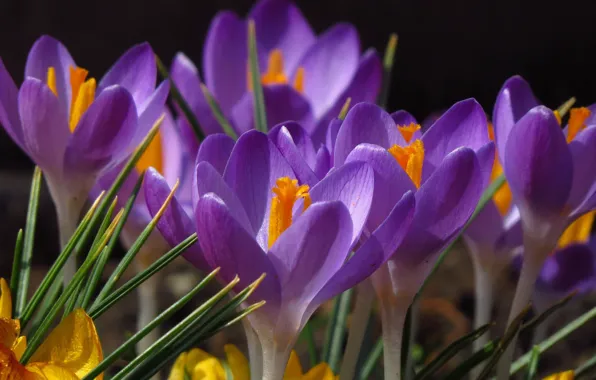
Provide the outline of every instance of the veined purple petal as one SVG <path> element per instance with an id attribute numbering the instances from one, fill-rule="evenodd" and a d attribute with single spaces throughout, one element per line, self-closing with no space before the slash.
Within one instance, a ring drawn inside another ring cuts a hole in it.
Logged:
<path id="1" fill-rule="evenodd" d="M 337 137 L 341 126 L 344 121 L 338 118 L 334 118 L 334 119 L 330 121 L 327 128 L 325 144 L 331 155 L 333 161 L 334 150 L 336 142 Z"/>
<path id="2" fill-rule="evenodd" d="M 234 147 L 235 141 L 226 134 L 220 133 L 207 136 L 200 145 L 196 159 L 197 164 L 203 161 L 209 162 L 222 176 L 223 174 L 231 153 Z"/>
<path id="3" fill-rule="evenodd" d="M 348 86 L 331 107 L 327 111 L 323 117 L 318 120 L 316 128 L 312 134 L 313 140 L 318 143 L 324 143 L 327 129 L 331 120 L 338 117 L 347 99 L 350 98 L 352 106 L 361 102 L 375 102 L 379 94 L 382 80 L 382 65 L 377 53 L 373 48 L 367 50 L 360 59 L 357 70 Z"/>
<path id="4" fill-rule="evenodd" d="M 194 224 L 190 217 L 184 210 L 174 194 L 174 196 L 164 213 L 157 224 L 158 229 L 166 241 L 173 247 L 183 241 L 195 232 Z M 162 206 L 171 190 L 163 177 L 154 168 L 149 168 L 146 172 L 143 185 L 145 198 L 147 207 L 152 217 L 156 215 L 158 211 Z M 199 245 L 195 243 L 187 249 L 183 255 L 188 261 L 200 270 L 207 272 L 211 269 L 204 257 L 203 253 Z"/>
<path id="5" fill-rule="evenodd" d="M 307 132 L 298 122 L 292 121 L 284 121 L 271 129 L 268 134 L 274 141 L 277 134 L 284 126 L 290 134 L 295 145 L 302 156 L 310 167 L 313 168 L 316 160 L 316 153 L 313 142 Z"/>
<path id="6" fill-rule="evenodd" d="M 505 162 L 505 151 L 510 132 L 515 124 L 531 109 L 539 104 L 532 91 L 528 83 L 520 76 L 514 76 L 507 80 L 499 92 L 494 108 L 492 121 L 493 121 L 496 144 L 501 163 Z"/>
<path id="7" fill-rule="evenodd" d="M 312 300 L 323 288 L 329 280 L 343 265 L 349 253 L 350 243 L 353 228 L 348 211 L 342 203 L 337 201 L 316 203 L 312 205 L 285 231 L 281 235 L 270 249 L 268 256 L 274 266 L 279 278 L 282 294 L 282 308 L 287 309 L 288 313 L 279 319 L 283 329 L 290 329 L 295 328 L 297 333 L 304 313 Z"/>
<path id="8" fill-rule="evenodd" d="M 70 67 L 76 68 L 76 64 L 67 49 L 62 43 L 50 36 L 42 35 L 34 44 L 31 49 L 27 58 L 25 69 L 25 78 L 32 77 L 46 83 L 48 71 L 49 67 L 54 67 L 56 79 L 56 88 L 61 105 L 66 113 L 69 113 L 71 101 Z"/>
<path id="9" fill-rule="evenodd" d="M 314 170 L 316 176 L 320 179 L 324 178 L 331 169 L 332 168 L 331 157 L 330 153 L 325 146 L 321 146 L 317 153 L 315 165 Z"/>
<path id="10" fill-rule="evenodd" d="M 289 85 L 272 85 L 263 87 L 265 107 L 267 111 L 267 122 L 270 127 L 290 120 L 296 121 L 300 124 L 308 131 L 313 127 L 314 121 L 310 105 L 307 99 Z M 247 91 L 232 111 L 232 120 L 239 133 L 241 133 L 255 128 L 253 110 L 253 94 Z"/>
<path id="11" fill-rule="evenodd" d="M 313 202 L 332 201 L 338 200 L 344 204 L 348 210 L 352 219 L 353 225 L 352 237 L 351 241 L 352 245 L 358 240 L 367 220 L 373 199 L 374 187 L 374 173 L 372 168 L 365 162 L 352 162 L 344 165 L 335 170 L 313 187 L 310 191 L 311 198 Z"/>
<path id="12" fill-rule="evenodd" d="M 361 144 L 355 148 L 346 160 L 347 163 L 355 161 L 363 161 L 369 164 L 374 170 L 374 194 L 370 212 L 366 226 L 369 232 L 374 230 L 383 222 L 395 205 L 407 191 L 415 192 L 416 188 L 410 178 L 393 157 L 387 150 L 375 145 L 369 144 Z"/>
<path id="13" fill-rule="evenodd" d="M 251 11 L 248 18 L 254 20 L 256 29 L 256 35 L 259 52 L 259 62 L 262 72 L 266 67 L 268 53 L 274 49 L 281 49 L 284 61 L 284 71 L 288 74 L 294 72 L 297 67 L 300 58 L 315 41 L 315 35 L 308 23 L 298 8 L 291 2 L 283 0 L 267 0 L 258 2 Z"/>
<path id="14" fill-rule="evenodd" d="M 282 126 L 272 134 L 268 134 L 271 140 L 279 150 L 291 167 L 295 174 L 298 181 L 302 184 L 306 184 L 313 187 L 319 180 L 295 144 L 290 133 L 286 127 Z"/>
<path id="15" fill-rule="evenodd" d="M 418 124 L 417 120 L 408 112 L 404 110 L 400 110 L 391 114 L 392 119 L 397 126 L 406 126 L 412 124 Z M 422 134 L 421 135 L 421 131 L 416 131 L 414 134 L 413 139 L 420 138 Z"/>
<path id="16" fill-rule="evenodd" d="M 556 118 L 551 110 L 543 106 L 538 106 L 529 111 L 510 131 L 505 153 L 504 171 L 512 192 L 522 213 L 522 220 L 525 207 L 533 213 L 540 217 L 559 215 L 565 206 L 571 190 L 573 171 L 573 163 L 571 154 Z"/>
<path id="17" fill-rule="evenodd" d="M 381 108 L 373 104 L 367 103 L 361 103 L 356 105 L 349 111 L 338 132 L 334 150 L 334 165 L 338 166 L 343 164 L 346 158 L 355 147 L 362 143 L 366 143 L 378 145 L 386 149 L 395 144 L 402 146 L 406 145 L 403 138 L 390 115 Z"/>
<path id="18" fill-rule="evenodd" d="M 220 125 L 215 118 L 211 109 L 204 96 L 200 86 L 201 82 L 198 70 L 188 57 L 182 53 L 177 53 L 172 63 L 170 75 L 172 79 L 185 101 L 189 104 L 201 127 L 206 134 L 220 133 L 222 130 Z M 177 109 L 179 116 L 184 117 L 181 110 Z"/>
<path id="19" fill-rule="evenodd" d="M 229 212 L 236 220 L 253 238 L 257 234 L 251 225 L 243 206 L 238 197 L 230 187 L 225 182 L 222 177 L 210 163 L 206 162 L 198 162 L 194 173 L 193 180 L 192 201 L 194 210 L 200 198 L 209 193 L 215 194 L 221 201 L 225 203 L 229 210 Z"/>
<path id="20" fill-rule="evenodd" d="M 239 197 L 246 211 L 254 231 L 257 231 L 257 241 L 261 247 L 268 247 L 268 233 L 270 206 L 273 195 L 272 189 L 275 185 L 276 180 L 282 177 L 294 178 L 293 172 L 289 165 L 275 146 L 265 134 L 254 130 L 245 133 L 239 138 L 232 152 L 224 173 L 224 179 Z"/>
<path id="21" fill-rule="evenodd" d="M 355 28 L 348 24 L 338 24 L 330 29 L 320 36 L 315 44 L 305 53 L 300 61 L 299 66 L 304 67 L 305 72 L 304 87 L 305 95 L 310 101 L 315 118 L 320 118 L 334 104 L 350 83 L 358 67 L 360 50 L 358 34 Z"/>
<path id="22" fill-rule="evenodd" d="M 567 204 L 573 208 L 579 206 L 590 193 L 590 189 L 596 186 L 596 172 L 591 163 L 596 162 L 596 126 L 592 126 L 580 132 L 568 145 L 573 161 L 573 177 L 570 195 Z"/>
<path id="23" fill-rule="evenodd" d="M 224 282 L 230 282 L 237 274 L 240 280 L 237 289 L 243 289 L 263 274 L 267 274 L 263 282 L 256 290 L 253 296 L 255 300 L 265 300 L 268 304 L 264 307 L 269 310 L 275 310 L 279 306 L 281 298 L 280 284 L 274 267 L 270 261 L 268 256 L 259 246 L 254 239 L 238 222 L 231 214 L 229 209 L 222 200 L 213 194 L 207 194 L 198 201 L 196 211 L 197 235 L 206 260 L 213 269 L 217 267 L 221 268 L 218 277 Z"/>
<path id="24" fill-rule="evenodd" d="M 135 104 L 140 105 L 144 104 L 154 91 L 156 84 L 156 68 L 155 55 L 152 49 L 148 43 L 143 43 L 134 46 L 125 52 L 108 71 L 100 81 L 98 87 L 98 93 L 113 85 L 119 85 L 128 90 L 134 100 Z"/>
<path id="25" fill-rule="evenodd" d="M 203 54 L 203 60 L 204 78 L 207 86 L 215 96 L 225 114 L 229 114 L 234 106 L 247 91 L 247 77 L 248 73 L 247 64 L 247 23 L 232 12 L 228 11 L 218 12 L 212 21 L 205 42 Z"/>
<path id="26" fill-rule="evenodd" d="M 387 218 L 356 253 L 339 269 L 315 297 L 309 306 L 310 313 L 305 314 L 309 316 L 319 305 L 346 290 L 356 285 L 368 277 L 389 259 L 402 242 L 409 228 L 414 213 L 415 201 L 413 193 L 408 192 L 395 206 Z"/>
<path id="27" fill-rule="evenodd" d="M 423 135 L 422 140 L 424 144 L 425 156 L 425 163 L 428 162 L 434 167 L 438 166 L 447 155 L 459 147 L 467 147 L 475 151 L 478 150 L 489 142 L 487 119 L 481 106 L 473 99 L 466 99 L 455 104 L 440 117 Z"/>
<path id="28" fill-rule="evenodd" d="M 143 140 L 147 135 L 150 129 L 164 112 L 164 108 L 170 89 L 169 81 L 163 81 L 153 94 L 152 93 L 141 107 L 137 107 L 138 115 L 138 126 L 135 135 L 131 141 L 130 146 L 131 150 L 135 149 Z"/>
<path id="29" fill-rule="evenodd" d="M 18 89 L 10 75 L 6 69 L 1 59 L 0 60 L 0 123 L 12 139 L 21 149 L 26 150 L 24 140 L 18 109 Z"/>
<path id="30" fill-rule="evenodd" d="M 64 162 L 64 169 L 66 173 L 96 173 L 116 164 L 130 153 L 127 149 L 134 135 L 137 124 L 137 117 L 135 105 L 132 97 L 128 91 L 119 86 L 113 86 L 103 90 L 86 112 L 82 116 L 66 147 Z"/>
<path id="31" fill-rule="evenodd" d="M 28 77 L 22 85 L 18 95 L 18 110 L 20 115 L 24 142 L 27 151 L 36 164 L 46 171 L 56 174 L 62 174 L 62 163 L 66 145 L 70 136 L 67 116 L 60 104 L 59 100 L 43 82 L 37 79 Z"/>

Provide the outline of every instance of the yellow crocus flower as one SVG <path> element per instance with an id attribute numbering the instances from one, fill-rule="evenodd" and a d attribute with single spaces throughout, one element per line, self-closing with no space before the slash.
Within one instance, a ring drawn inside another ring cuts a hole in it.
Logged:
<path id="1" fill-rule="evenodd" d="M 37 349 L 27 364 L 23 365 L 19 361 L 26 347 L 26 337 L 20 336 L 20 325 L 18 320 L 12 319 L 12 301 L 9 288 L 5 280 L 0 277 L 0 380 L 78 380 L 85 376 L 103 360 L 102 348 L 92 319 L 87 315 L 83 309 L 76 309 L 60 322 Z M 97 379 L 103 379 L 103 375 L 99 375 Z"/>
<path id="2" fill-rule="evenodd" d="M 550 376 L 544 378 L 543 380 L 573 380 L 574 378 L 574 371 L 572 370 L 568 370 L 570 371 L 566 371 L 550 375 Z"/>

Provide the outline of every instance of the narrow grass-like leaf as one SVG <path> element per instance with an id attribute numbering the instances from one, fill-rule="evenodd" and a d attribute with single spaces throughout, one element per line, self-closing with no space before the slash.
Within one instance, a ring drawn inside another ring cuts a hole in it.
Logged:
<path id="1" fill-rule="evenodd" d="M 15 301 L 14 310 L 14 319 L 20 319 L 27 304 L 27 296 L 30 279 L 30 273 L 32 256 L 33 252 L 37 214 L 39 203 L 39 197 L 42 177 L 42 173 L 40 168 L 36 166 L 34 172 L 32 180 L 25 227 L 24 232 L 23 246 L 21 255 L 20 270 L 18 277 L 18 283 L 17 290 L 13 297 Z"/>
<path id="2" fill-rule="evenodd" d="M 219 268 L 217 268 L 200 281 L 194 288 L 164 311 L 142 329 L 136 333 L 107 357 L 96 367 L 89 373 L 85 376 L 84 380 L 90 380 L 95 378 L 102 373 L 117 360 L 121 358 L 123 354 L 132 349 L 136 343 L 137 343 L 158 326 L 162 323 L 167 320 L 178 310 L 185 305 L 201 291 L 215 276 L 219 272 Z"/>
<path id="3" fill-rule="evenodd" d="M 179 181 L 177 181 L 164 203 L 153 218 L 145 228 L 122 259 L 96 298 L 91 308 L 93 309 L 104 299 L 105 299 L 112 290 L 122 275 L 132 262 L 136 255 L 140 250 L 151 234 L 156 226 L 159 220 L 167 208 L 174 195 L 179 185 Z"/>
<path id="4" fill-rule="evenodd" d="M 542 313 L 536 316 L 522 326 L 520 332 L 531 330 L 543 322 L 556 311 L 564 307 L 577 293 L 577 291 L 573 291 L 573 292 L 563 298 L 552 305 Z"/>
<path id="5" fill-rule="evenodd" d="M 493 325 L 492 323 L 484 325 L 468 334 L 467 334 L 453 342 L 447 347 L 432 361 L 416 374 L 415 379 L 420 380 L 432 378 L 441 367 L 462 350 L 468 346 L 473 342 L 489 331 L 489 330 Z"/>
<path id="6" fill-rule="evenodd" d="M 577 380 L 587 378 L 590 376 L 589 378 L 593 379 L 594 377 L 589 375 L 594 375 L 593 374 L 594 369 L 596 369 L 596 355 L 593 356 L 593 357 L 583 363 L 574 370 L 575 380 Z"/>
<path id="7" fill-rule="evenodd" d="M 388 99 L 391 81 L 392 72 L 394 64 L 395 52 L 397 47 L 398 39 L 397 33 L 391 34 L 385 51 L 383 63 L 383 72 L 381 92 L 380 92 L 377 103 L 383 108 L 385 108 Z"/>
<path id="8" fill-rule="evenodd" d="M 477 351 L 463 362 L 458 365 L 455 369 L 445 376 L 444 380 L 459 380 L 464 379 L 467 374 L 478 365 L 491 357 L 499 344 L 499 340 L 495 340 L 489 342 L 481 349 Z"/>
<path id="9" fill-rule="evenodd" d="M 195 115 L 189 105 L 185 100 L 179 90 L 170 76 L 167 67 L 163 63 L 160 58 L 156 55 L 155 57 L 158 70 L 163 79 L 169 80 L 170 84 L 170 92 L 174 100 L 184 114 L 185 117 L 191 126 L 192 129 L 199 142 L 203 140 L 205 136 Z"/>
<path id="10" fill-rule="evenodd" d="M 112 306 L 127 295 L 134 290 L 145 281 L 179 256 L 189 247 L 197 241 L 196 234 L 193 234 L 168 252 L 160 257 L 148 267 L 138 274 L 117 290 L 109 295 L 94 307 L 92 307 L 88 313 L 92 319 L 96 319 Z"/>
<path id="11" fill-rule="evenodd" d="M 256 130 L 266 133 L 268 129 L 267 124 L 267 120 L 264 97 L 258 60 L 256 37 L 256 32 L 254 20 L 249 20 L 248 25 L 248 52 L 249 62 L 250 82 L 253 95 L 254 125 Z"/>
<path id="12" fill-rule="evenodd" d="M 226 322 L 220 325 L 213 329 L 207 331 L 199 336 L 198 342 L 205 340 L 213 336 L 219 332 L 242 320 L 245 317 L 266 304 L 266 301 L 261 301 L 247 307 L 239 312 L 232 315 L 232 318 L 225 318 Z"/>
<path id="13" fill-rule="evenodd" d="M 528 367 L 528 371 L 526 373 L 525 379 L 528 380 L 533 380 L 536 378 L 540 353 L 540 349 L 536 346 L 534 346 L 531 351 L 531 355 Z"/>
<path id="14" fill-rule="evenodd" d="M 23 229 L 19 229 L 16 240 L 15 247 L 13 255 L 13 262 L 10 283 L 11 294 L 14 295 L 18 294 L 19 278 L 22 264 L 23 242 L 24 235 L 23 234 Z"/>
<path id="15" fill-rule="evenodd" d="M 106 212 L 102 221 L 89 250 L 90 251 L 95 251 L 97 248 L 100 241 L 102 237 L 109 225 L 110 225 L 113 213 L 118 201 L 118 196 L 115 196 L 112 201 L 109 208 Z"/>
<path id="16" fill-rule="evenodd" d="M 507 329 L 502 339 L 499 343 L 495 351 L 482 371 L 476 380 L 482 380 L 487 379 L 490 375 L 493 369 L 497 364 L 500 358 L 507 348 L 509 344 L 513 342 L 518 333 L 523 322 L 524 318 L 531 308 L 529 304 L 522 311 L 511 323 Z"/>
<path id="17" fill-rule="evenodd" d="M 148 349 L 141 353 L 113 377 L 112 380 L 120 380 L 124 378 L 140 365 L 150 363 L 149 359 L 157 354 L 165 354 L 165 347 L 182 332 L 190 326 L 201 321 L 203 316 L 210 310 L 227 294 L 228 294 L 239 281 L 239 277 L 235 277 L 229 284 L 187 316 L 186 318 L 165 334 L 149 347 Z"/>
<path id="18" fill-rule="evenodd" d="M 214 116 L 226 134 L 235 140 L 237 140 L 238 137 L 230 122 L 226 118 L 221 108 L 207 87 L 202 83 L 200 85 L 201 89 Z"/>
<path id="19" fill-rule="evenodd" d="M 339 309 L 336 322 L 334 324 L 334 328 L 332 334 L 330 347 L 328 364 L 334 373 L 339 372 L 339 364 L 343 351 L 344 341 L 346 330 L 347 317 L 350 311 L 353 289 L 349 289 L 340 295 L 339 300 Z"/>
<path id="20" fill-rule="evenodd" d="M 316 344 L 314 339 L 314 335 L 312 323 L 310 321 L 306 323 L 301 335 L 306 342 L 307 347 L 308 351 L 310 366 L 311 368 L 318 364 L 317 357 L 317 351 Z"/>
<path id="21" fill-rule="evenodd" d="M 596 317 L 596 307 L 594 307 L 559 330 L 544 341 L 537 345 L 541 353 L 543 353 L 559 342 L 564 339 L 573 332 L 595 317 Z M 514 374 L 521 369 L 528 365 L 531 355 L 531 351 L 518 359 L 511 365 L 510 375 Z"/>
<path id="22" fill-rule="evenodd" d="M 374 347 L 365 361 L 362 367 L 359 378 L 361 380 L 366 380 L 370 379 L 371 374 L 376 367 L 380 359 L 383 352 L 383 343 L 382 339 L 378 339 Z"/>
<path id="23" fill-rule="evenodd" d="M 72 294 L 65 303 L 62 318 L 63 319 L 74 310 L 77 306 L 77 301 L 78 299 L 82 294 L 84 286 L 83 281 L 79 282 Z"/>
<path id="24" fill-rule="evenodd" d="M 20 361 L 25 364 L 42 342 L 45 335 L 53 323 L 56 316 L 62 307 L 65 305 L 69 298 L 73 296 L 74 292 L 87 275 L 99 255 L 101 250 L 98 249 L 87 257 L 75 274 L 73 278 L 57 301 L 51 308 L 40 324 L 39 328 L 34 331 L 31 337 L 28 341 L 27 347 Z M 118 217 L 116 217 L 104 235 L 100 247 L 104 246 L 113 232 L 118 221 Z"/>
<path id="25" fill-rule="evenodd" d="M 321 352 L 320 362 L 328 362 L 330 353 L 331 344 L 333 336 L 333 332 L 335 331 L 335 325 L 339 313 L 340 305 L 340 295 L 333 300 L 333 306 L 331 312 L 328 317 L 324 341 Z"/>
<path id="26" fill-rule="evenodd" d="M 347 97 L 346 101 L 342 107 L 338 116 L 338 119 L 343 120 L 344 120 L 349 110 L 351 103 L 351 97 Z"/>
<path id="27" fill-rule="evenodd" d="M 36 311 L 41 301 L 47 298 L 48 291 L 53 287 L 53 293 L 59 291 L 59 287 L 54 283 L 57 281 L 62 283 L 61 272 L 63 267 L 75 248 L 84 233 L 88 227 L 93 216 L 96 212 L 104 193 L 102 192 L 91 206 L 77 227 L 74 233 L 56 260 L 52 265 L 44 278 L 27 305 L 20 320 L 23 330 Z M 43 316 L 46 311 L 44 307 L 42 314 Z"/>

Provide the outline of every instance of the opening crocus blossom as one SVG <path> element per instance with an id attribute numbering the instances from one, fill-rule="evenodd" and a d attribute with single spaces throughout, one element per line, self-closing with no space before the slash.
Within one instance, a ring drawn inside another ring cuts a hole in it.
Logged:
<path id="1" fill-rule="evenodd" d="M 352 98 L 352 104 L 362 101 L 374 102 L 380 90 L 382 71 L 380 59 L 372 48 L 361 55 L 358 34 L 354 27 L 348 24 L 338 24 L 317 37 L 297 7 L 290 2 L 283 0 L 261 0 L 251 10 L 247 18 L 255 21 L 258 56 L 267 114 L 267 119 L 270 126 L 289 120 L 297 120 L 318 143 L 323 143 L 329 122 L 339 114 L 342 107 L 348 98 Z M 205 42 L 203 54 L 204 81 L 220 105 L 224 113 L 239 133 L 253 128 L 253 95 L 247 80 L 248 75 L 247 22 L 230 11 L 223 11 L 216 15 L 212 22 Z M 180 52 L 174 60 L 171 70 L 173 80 L 191 106 L 206 134 L 221 132 L 221 128 L 213 116 L 200 88 L 199 72 L 192 62 Z"/>
<path id="2" fill-rule="evenodd" d="M 60 323 L 48 336 L 35 352 L 27 364 L 23 365 L 19 361 L 26 348 L 26 338 L 20 335 L 20 321 L 12 319 L 12 301 L 10 291 L 5 280 L 0 277 L 0 378 L 2 379 L 79 380 L 87 374 L 103 360 L 102 348 L 92 319 L 81 309 L 77 309 L 63 319 Z M 103 374 L 96 378 L 103 379 Z"/>
<path id="3" fill-rule="evenodd" d="M 201 269 L 221 267 L 219 275 L 224 283 L 236 276 L 240 277 L 239 290 L 265 273 L 266 277 L 254 294 L 254 299 L 266 301 L 266 305 L 249 316 L 249 337 L 253 329 L 257 336 L 251 350 L 252 378 L 281 378 L 294 342 L 305 323 L 320 304 L 358 283 L 375 271 L 400 244 L 410 223 L 415 198 L 408 193 L 395 206 L 388 221 L 372 232 L 370 238 L 350 258 L 350 250 L 359 239 L 369 213 L 373 194 L 373 171 L 367 163 L 355 162 L 338 167 L 315 185 L 307 188 L 299 183 L 291 167 L 269 136 L 257 131 L 243 133 L 232 149 L 227 161 L 211 145 L 220 145 L 222 139 L 232 139 L 223 135 L 209 136 L 201 145 L 195 170 L 193 190 L 193 217 L 189 216 L 174 198 L 157 226 L 169 243 L 176 244 L 196 230 L 200 245 L 186 252 L 185 257 Z M 146 175 L 145 192 L 148 207 L 152 214 L 156 213 L 169 191 L 168 183 L 152 169 Z"/>

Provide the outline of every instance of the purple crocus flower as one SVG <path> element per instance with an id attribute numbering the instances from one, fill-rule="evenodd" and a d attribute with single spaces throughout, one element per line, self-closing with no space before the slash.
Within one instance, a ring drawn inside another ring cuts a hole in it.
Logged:
<path id="1" fill-rule="evenodd" d="M 317 37 L 298 8 L 293 3 L 282 0 L 261 0 L 253 7 L 247 18 L 255 21 L 259 66 L 262 72 L 262 79 L 268 124 L 272 126 L 287 120 L 299 121 L 317 143 L 324 143 L 326 130 L 330 121 L 337 116 L 348 97 L 352 98 L 352 104 L 362 101 L 374 101 L 379 93 L 382 74 L 380 59 L 372 48 L 361 54 L 358 34 L 354 27 L 348 24 L 337 24 Z M 203 80 L 219 103 L 224 113 L 239 133 L 253 128 L 253 96 L 248 84 L 247 21 L 230 11 L 224 11 L 217 14 L 212 22 L 204 45 L 203 60 Z M 221 128 L 214 118 L 200 89 L 199 72 L 193 63 L 180 52 L 174 59 L 171 69 L 171 76 L 194 111 L 202 127 L 207 134 L 221 132 Z"/>
<path id="2" fill-rule="evenodd" d="M 572 110 L 568 125 L 561 130 L 559 115 L 548 108 L 539 104 L 526 81 L 517 76 L 506 81 L 497 98 L 493 118 L 497 148 L 502 165 L 516 204 L 519 209 L 523 232 L 524 248 L 524 262 L 510 314 L 510 321 L 518 315 L 528 302 L 544 261 L 552 251 L 565 228 L 577 218 L 596 207 L 596 174 L 590 164 L 596 159 L 596 124 L 588 108 Z M 507 378 L 513 351 L 509 349 L 502 359 L 498 373 L 499 380 Z"/>
<path id="3" fill-rule="evenodd" d="M 166 81 L 156 90 L 156 68 L 152 49 L 146 43 L 135 46 L 125 53 L 96 85 L 95 79 L 87 77 L 87 71 L 77 66 L 65 46 L 50 36 L 42 36 L 33 46 L 27 59 L 24 83 L 18 88 L 0 60 L 0 122 L 16 144 L 20 146 L 43 171 L 58 212 L 62 245 L 66 243 L 74 230 L 83 204 L 97 177 L 122 161 L 143 138 L 148 130 L 161 114 L 170 87 Z"/>
<path id="4" fill-rule="evenodd" d="M 420 134 L 420 127 L 412 116 L 404 111 L 389 114 L 376 105 L 363 103 L 355 105 L 348 113 L 339 130 L 334 147 L 334 162 L 335 166 L 347 163 L 364 161 L 373 167 L 375 174 L 375 191 L 366 229 L 371 231 L 383 222 L 395 203 L 408 191 L 415 192 L 416 206 L 413 222 L 403 242 L 384 265 L 372 276 L 373 284 L 381 301 L 385 344 L 385 377 L 391 379 L 398 373 L 403 319 L 414 296 L 431 269 L 437 256 L 460 232 L 472 214 L 489 179 L 494 157 L 494 147 L 488 136 L 487 121 L 481 106 L 475 100 L 469 99 L 457 103 L 441 116 L 424 134 Z"/>
<path id="5" fill-rule="evenodd" d="M 373 193 L 374 174 L 370 166 L 362 162 L 354 162 L 338 167 L 311 187 L 300 182 L 293 169 L 269 136 L 257 131 L 247 131 L 235 143 L 227 136 L 219 134 L 208 136 L 201 145 L 195 171 L 193 191 L 193 215 L 188 215 L 174 198 L 157 226 L 167 241 L 174 245 L 196 230 L 199 243 L 186 253 L 186 257 L 200 269 L 209 270 L 220 266 L 219 277 L 225 283 L 236 275 L 240 276 L 239 290 L 265 273 L 266 277 L 255 293 L 254 298 L 268 303 L 247 318 L 258 338 L 257 349 L 251 349 L 253 378 L 281 378 L 292 346 L 305 323 L 320 304 L 362 281 L 383 263 L 401 242 L 411 221 L 414 204 L 413 194 L 407 194 L 393 207 L 386 221 L 377 228 L 366 242 L 350 257 L 351 248 L 358 242 L 370 211 Z M 166 181 L 151 169 L 146 176 L 145 196 L 149 210 L 155 213 L 169 192 Z"/>

